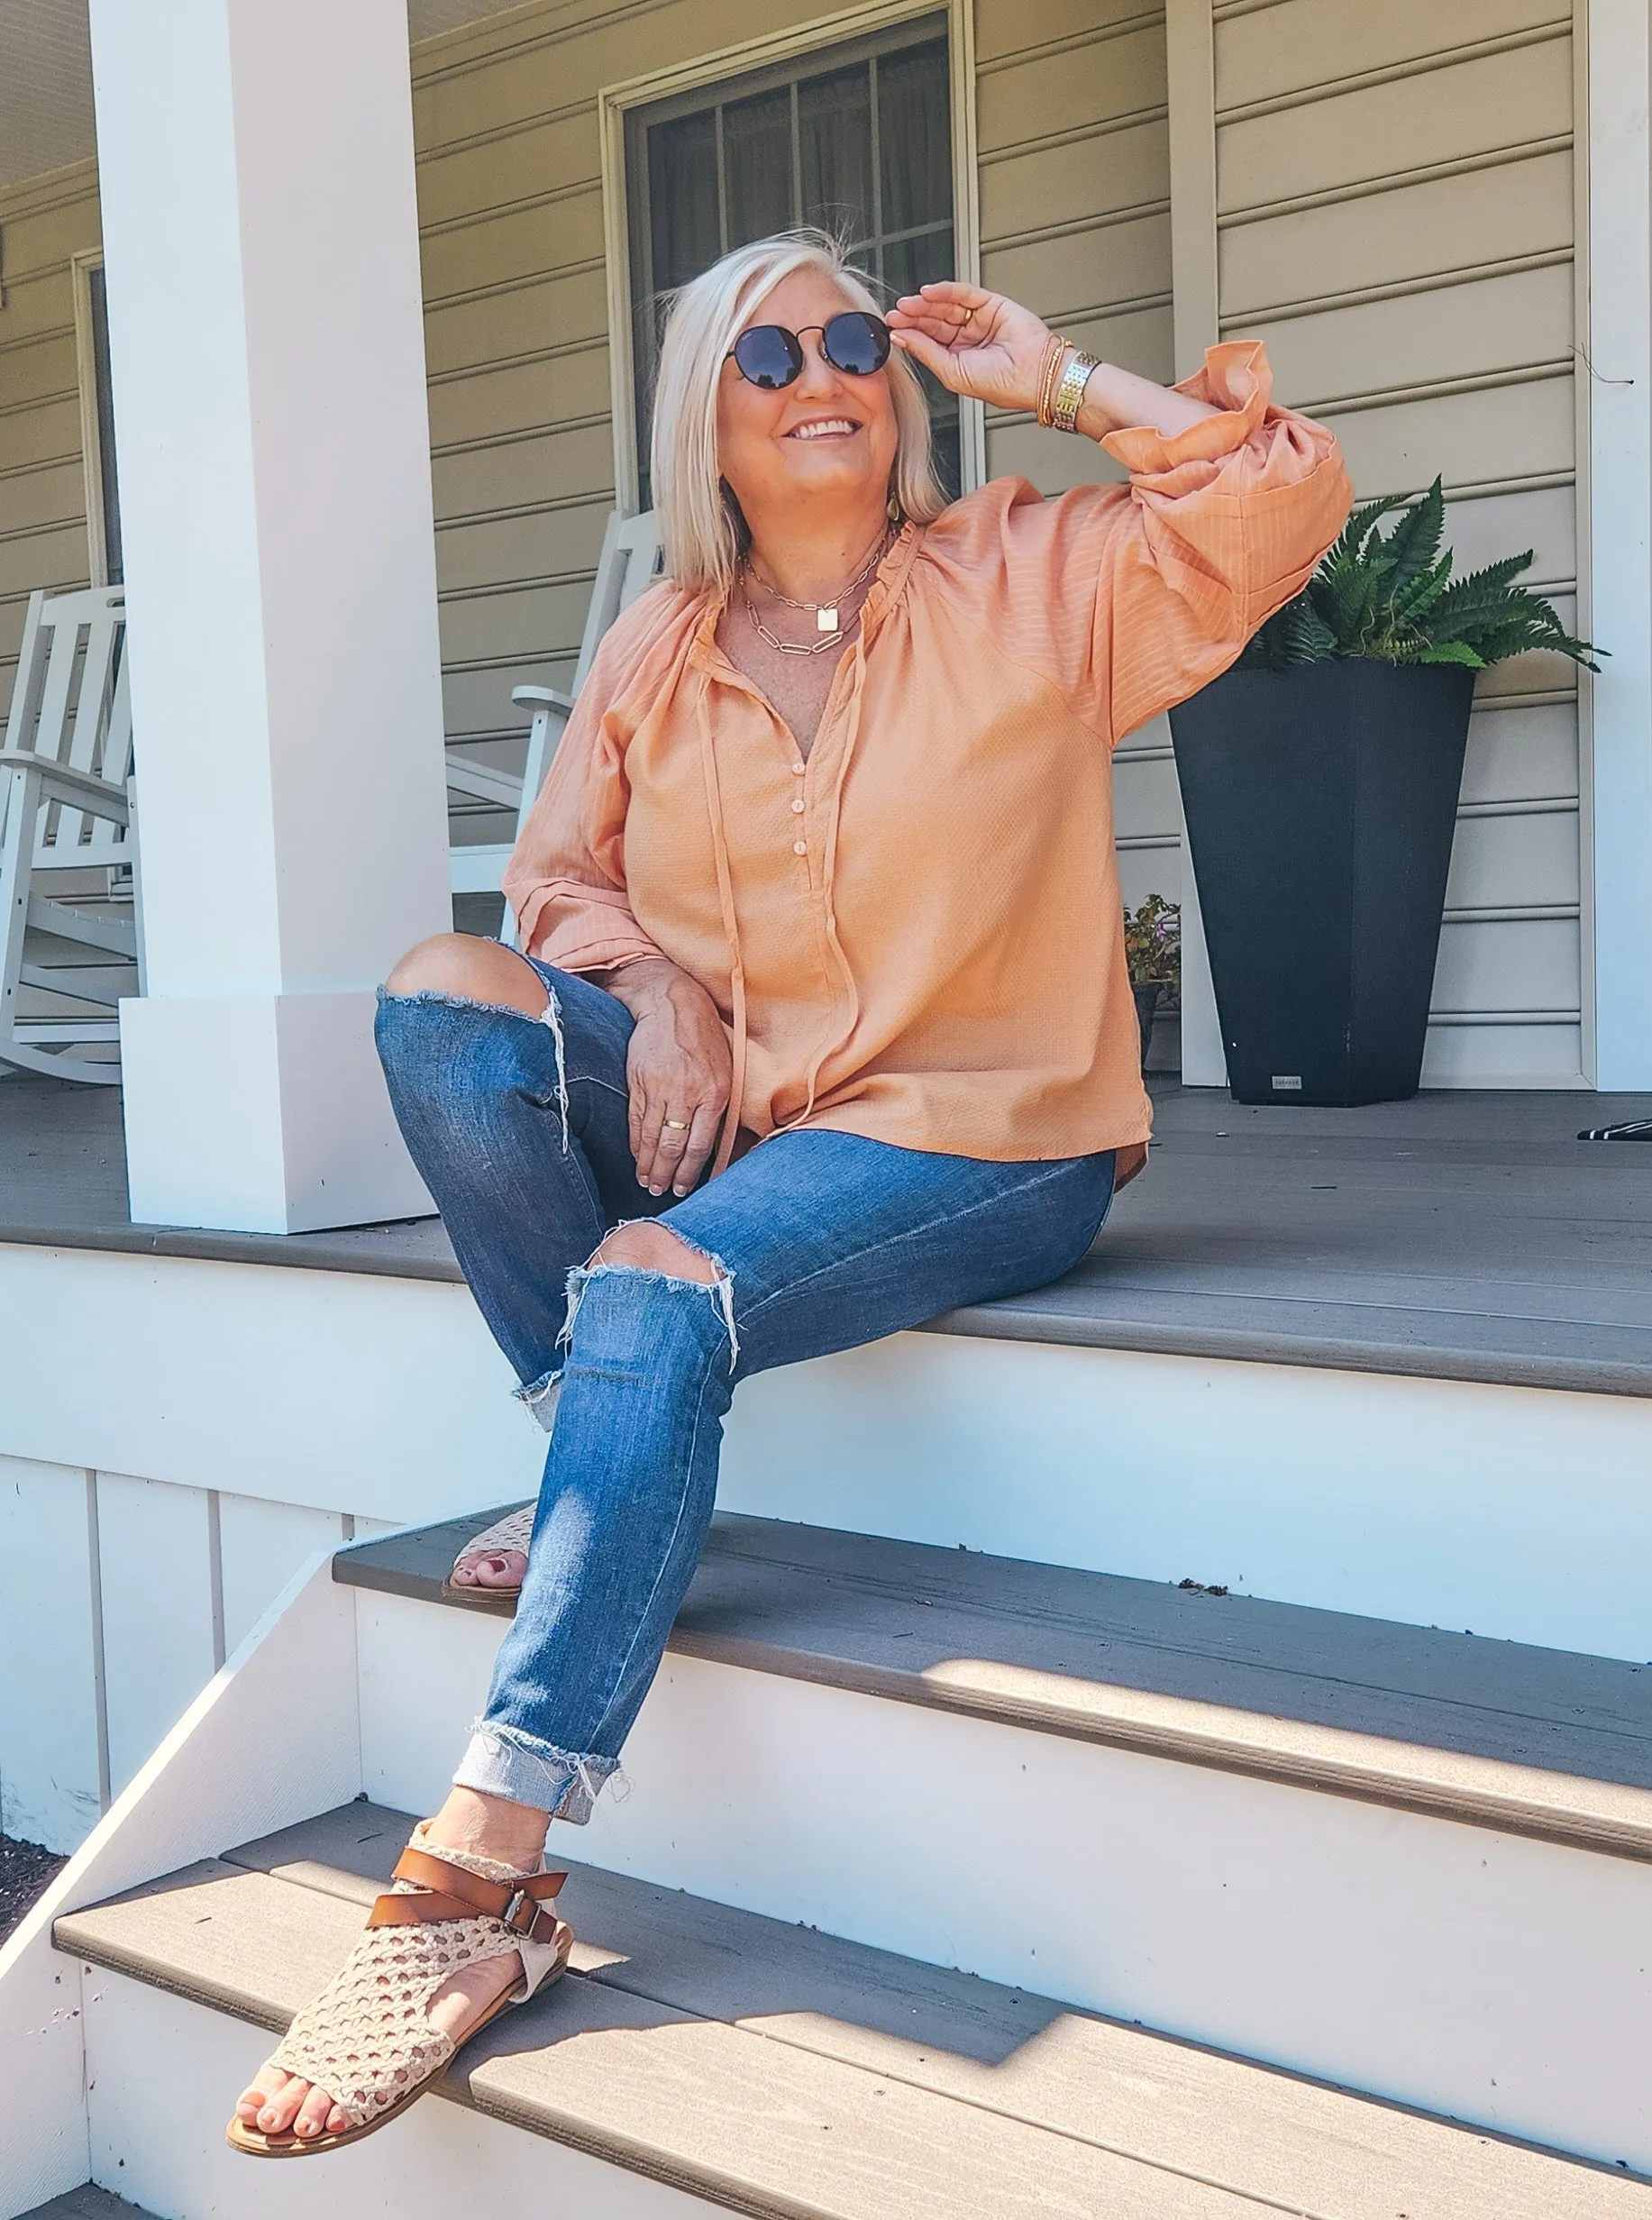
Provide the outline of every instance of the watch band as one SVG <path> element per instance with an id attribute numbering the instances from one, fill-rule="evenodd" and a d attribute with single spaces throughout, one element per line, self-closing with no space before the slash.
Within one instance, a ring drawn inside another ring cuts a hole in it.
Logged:
<path id="1" fill-rule="evenodd" d="M 1066 433 L 1076 432 L 1077 418 L 1090 378 L 1100 365 L 1100 359 L 1076 348 L 1070 356 L 1056 385 L 1051 404 L 1050 421 L 1054 427 Z"/>

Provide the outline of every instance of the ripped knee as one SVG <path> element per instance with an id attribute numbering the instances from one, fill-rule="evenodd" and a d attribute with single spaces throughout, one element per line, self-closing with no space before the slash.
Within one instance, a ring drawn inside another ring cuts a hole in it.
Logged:
<path id="1" fill-rule="evenodd" d="M 603 1265 L 628 1266 L 709 1286 L 716 1285 L 719 1276 L 716 1262 L 667 1228 L 648 1220 L 632 1222 L 614 1229 L 589 1259 L 588 1270 Z"/>
<path id="2" fill-rule="evenodd" d="M 392 996 L 441 995 L 485 1005 L 517 1010 L 531 1019 L 542 1018 L 551 1000 L 542 978 L 523 957 L 496 942 L 473 936 L 452 933 L 434 936 L 418 944 L 398 961 L 386 982 L 386 991 Z"/>

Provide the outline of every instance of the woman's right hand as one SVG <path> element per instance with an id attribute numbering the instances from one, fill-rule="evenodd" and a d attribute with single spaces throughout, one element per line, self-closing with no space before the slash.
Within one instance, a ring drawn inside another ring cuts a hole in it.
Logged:
<path id="1" fill-rule="evenodd" d="M 653 958 L 623 966 L 607 976 L 604 984 L 631 1012 L 635 1021 L 628 1049 L 629 1139 L 638 1182 L 653 1194 L 687 1196 L 697 1184 L 716 1146 L 728 1102 L 732 1081 L 732 1055 L 727 1030 L 712 998 L 698 982 L 664 958 Z"/>

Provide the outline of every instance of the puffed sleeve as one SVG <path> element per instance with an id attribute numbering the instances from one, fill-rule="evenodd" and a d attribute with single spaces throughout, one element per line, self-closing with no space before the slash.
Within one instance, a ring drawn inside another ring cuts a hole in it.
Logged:
<path id="1" fill-rule="evenodd" d="M 1116 431 L 1102 444 L 1131 473 L 1127 495 L 1101 544 L 1091 679 L 1112 739 L 1124 735 L 1209 682 L 1237 658 L 1255 629 L 1302 588 L 1345 523 L 1352 491 L 1334 434 L 1307 418 L 1271 406 L 1272 371 L 1260 343 L 1235 343 L 1210 349 L 1202 370 L 1178 388 L 1220 412 L 1169 438 L 1145 427 Z"/>
<path id="2" fill-rule="evenodd" d="M 1218 411 L 1172 437 L 1141 426 L 1113 432 L 1101 444 L 1130 473 L 1127 484 L 1091 484 L 1047 499 L 1023 480 L 997 480 L 952 507 L 928 533 L 924 554 L 947 578 L 950 597 L 999 653 L 1045 676 L 1109 745 L 1206 684 L 1237 658 L 1254 630 L 1302 587 L 1346 520 L 1352 496 L 1335 435 L 1308 419 L 1270 406 L 1271 373 L 1262 344 L 1249 342 L 1210 349 L 1203 370 L 1179 388 Z"/>
<path id="3" fill-rule="evenodd" d="M 671 599 L 680 599 L 671 588 L 655 588 L 613 626 L 593 662 L 536 802 L 518 838 L 504 875 L 504 895 L 518 923 L 519 946 L 537 959 L 572 973 L 611 970 L 662 953 L 633 917 L 625 881 L 625 829 L 629 796 L 625 757 L 634 722 L 636 683 Z"/>

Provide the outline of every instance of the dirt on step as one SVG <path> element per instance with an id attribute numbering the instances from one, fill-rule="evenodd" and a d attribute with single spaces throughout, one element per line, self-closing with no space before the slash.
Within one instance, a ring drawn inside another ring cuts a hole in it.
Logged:
<path id="1" fill-rule="evenodd" d="M 66 1860 L 39 1846 L 16 1841 L 0 1834 L 0 1941 L 4 1941 Z"/>

